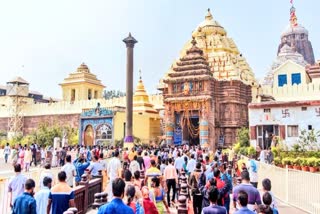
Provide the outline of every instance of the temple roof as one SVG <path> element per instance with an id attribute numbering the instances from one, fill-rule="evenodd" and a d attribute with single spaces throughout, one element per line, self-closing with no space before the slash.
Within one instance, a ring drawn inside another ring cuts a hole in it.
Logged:
<path id="1" fill-rule="evenodd" d="M 7 83 L 24 84 L 28 85 L 29 83 L 21 77 L 17 76 L 15 77 L 9 81 Z"/>
<path id="2" fill-rule="evenodd" d="M 104 88 L 105 87 L 101 82 L 101 80 L 97 79 L 96 75 L 93 74 L 85 63 L 82 63 L 77 69 L 75 72 L 69 74 L 69 76 L 63 80 L 63 82 L 59 85 L 65 85 L 81 83 L 89 83 L 95 85 L 100 86 Z"/>
<path id="3" fill-rule="evenodd" d="M 192 42 L 192 46 L 187 50 L 186 49 L 186 54 L 177 61 L 175 66 L 173 66 L 172 70 L 164 80 L 165 83 L 174 82 L 186 82 L 184 81 L 188 79 L 191 80 L 196 80 L 207 79 L 205 80 L 212 78 L 212 73 L 210 72 L 210 68 L 208 63 L 206 59 L 203 55 L 203 51 L 196 45 L 197 43 L 195 39 L 193 38 L 191 44 Z"/>
<path id="4" fill-rule="evenodd" d="M 286 27 L 282 33 L 281 36 L 286 36 L 292 34 L 304 34 L 308 35 L 308 31 L 300 24 L 297 21 L 296 11 L 295 7 L 292 6 L 290 10 L 290 22 Z"/>
<path id="5" fill-rule="evenodd" d="M 203 57 L 208 61 L 209 68 L 215 79 L 220 80 L 240 80 L 246 84 L 251 85 L 256 82 L 253 72 L 246 60 L 239 51 L 235 43 L 231 38 L 227 37 L 227 32 L 213 17 L 209 8 L 204 20 L 201 22 L 193 32 L 192 35 L 197 43 L 198 48 L 203 51 Z M 161 80 L 158 89 L 162 89 L 167 87 L 165 82 L 162 81 L 168 78 L 173 71 L 173 70 L 177 65 L 177 61 L 175 60 L 172 65 L 164 76 L 163 80 Z M 185 45 L 180 53 L 180 60 L 192 46 L 192 40 L 189 40 Z"/>
<path id="6" fill-rule="evenodd" d="M 148 94 L 147 93 L 145 89 L 145 87 L 142 80 L 141 74 L 133 97 L 133 111 L 136 112 L 144 112 L 158 114 L 158 113 L 154 108 L 153 104 L 150 103 Z M 139 72 L 141 73 L 141 71 Z"/>

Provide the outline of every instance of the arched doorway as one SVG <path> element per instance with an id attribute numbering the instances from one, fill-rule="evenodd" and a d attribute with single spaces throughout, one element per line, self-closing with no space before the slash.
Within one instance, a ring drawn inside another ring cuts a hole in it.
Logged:
<path id="1" fill-rule="evenodd" d="M 93 146 L 94 138 L 94 131 L 92 126 L 90 125 L 89 125 L 85 128 L 84 137 L 84 142 L 85 146 Z"/>

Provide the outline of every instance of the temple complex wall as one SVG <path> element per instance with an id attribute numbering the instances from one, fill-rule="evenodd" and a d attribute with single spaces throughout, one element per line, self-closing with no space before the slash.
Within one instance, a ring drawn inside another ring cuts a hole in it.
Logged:
<path id="1" fill-rule="evenodd" d="M 304 83 L 297 85 L 285 85 L 281 87 L 263 86 L 262 87 L 262 92 L 263 94 L 272 96 L 278 101 L 283 101 L 304 100 L 319 100 L 320 94 L 320 82 L 313 82 L 315 83 L 302 84 Z"/>
<path id="2" fill-rule="evenodd" d="M 71 102 L 69 101 L 61 101 L 54 103 L 42 103 L 30 104 L 24 105 L 22 111 L 24 116 L 30 116 L 53 115 L 79 114 L 85 109 L 90 109 L 96 107 L 98 102 L 100 103 L 101 107 L 111 108 L 112 107 L 125 107 L 125 97 L 121 97 L 119 98 L 115 98 L 107 100 L 103 99 L 99 99 L 85 100 Z M 163 109 L 163 100 L 162 95 L 150 95 L 149 98 L 150 103 L 154 105 L 155 109 Z M 5 118 L 9 117 L 9 113 L 8 108 L 9 104 L 5 104 L 0 106 L 0 118 L 6 117 Z"/>

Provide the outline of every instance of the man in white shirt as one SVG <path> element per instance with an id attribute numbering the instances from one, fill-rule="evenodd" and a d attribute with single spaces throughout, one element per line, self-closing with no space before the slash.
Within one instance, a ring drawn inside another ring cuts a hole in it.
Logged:
<path id="1" fill-rule="evenodd" d="M 110 202 L 113 196 L 111 189 L 112 182 L 117 178 L 118 178 L 119 172 L 121 169 L 121 163 L 119 159 L 119 151 L 115 149 L 114 156 L 109 162 L 107 166 L 107 171 L 109 179 L 109 183 L 107 189 L 110 194 L 107 196 Z"/>
<path id="2" fill-rule="evenodd" d="M 99 176 L 99 171 L 101 171 L 101 173 L 104 169 L 102 165 L 99 161 L 99 158 L 95 155 L 94 157 L 93 155 L 93 160 L 88 168 L 90 172 L 93 177 L 95 176 Z"/>
<path id="3" fill-rule="evenodd" d="M 7 163 L 9 155 L 10 155 L 11 151 L 9 144 L 8 142 L 4 148 L 4 153 L 5 163 Z"/>
<path id="4" fill-rule="evenodd" d="M 71 155 L 67 155 L 66 158 L 66 164 L 62 167 L 61 171 L 64 171 L 66 173 L 67 179 L 66 177 L 66 182 L 72 189 L 73 185 L 73 182 L 75 174 L 76 176 L 76 171 L 75 167 L 71 162 Z"/>
<path id="5" fill-rule="evenodd" d="M 174 167 L 176 168 L 179 173 L 180 171 L 183 167 L 184 161 L 183 156 L 182 158 L 180 152 L 177 152 L 177 156 L 178 156 L 175 161 L 174 163 Z"/>
<path id="6" fill-rule="evenodd" d="M 45 166 L 45 170 L 41 172 L 40 177 L 39 183 L 40 185 L 40 190 L 43 186 L 43 180 L 45 177 L 49 177 L 53 180 L 51 181 L 54 181 L 54 177 L 52 172 L 51 171 L 51 166 L 48 162 Z"/>
<path id="7" fill-rule="evenodd" d="M 136 171 L 140 171 L 140 167 L 138 162 L 137 161 L 137 155 L 135 155 L 133 160 L 130 162 L 129 169 L 133 175 Z"/>
<path id="8" fill-rule="evenodd" d="M 52 179 L 48 177 L 45 177 L 43 180 L 43 188 L 35 194 L 36 206 L 37 206 L 36 209 L 37 213 L 47 213 L 47 208 L 49 195 L 52 184 Z"/>
<path id="9" fill-rule="evenodd" d="M 27 179 L 21 172 L 21 166 L 20 164 L 16 164 L 15 166 L 14 164 L 14 170 L 16 174 L 17 175 L 10 179 L 8 186 L 9 198 L 10 202 L 10 206 L 13 207 L 14 202 L 16 198 L 22 194 L 23 194 L 24 190 L 24 186 Z"/>
<path id="10" fill-rule="evenodd" d="M 191 154 L 191 158 L 188 162 L 187 166 L 186 167 L 187 170 L 189 175 L 194 171 L 196 164 L 196 160 L 193 158 L 195 157 L 194 154 Z"/>

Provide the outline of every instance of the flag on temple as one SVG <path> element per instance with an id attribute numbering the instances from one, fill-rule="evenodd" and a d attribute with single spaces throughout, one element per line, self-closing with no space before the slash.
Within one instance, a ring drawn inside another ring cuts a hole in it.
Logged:
<path id="1" fill-rule="evenodd" d="M 293 4 L 293 0 L 290 0 L 290 3 Z"/>

